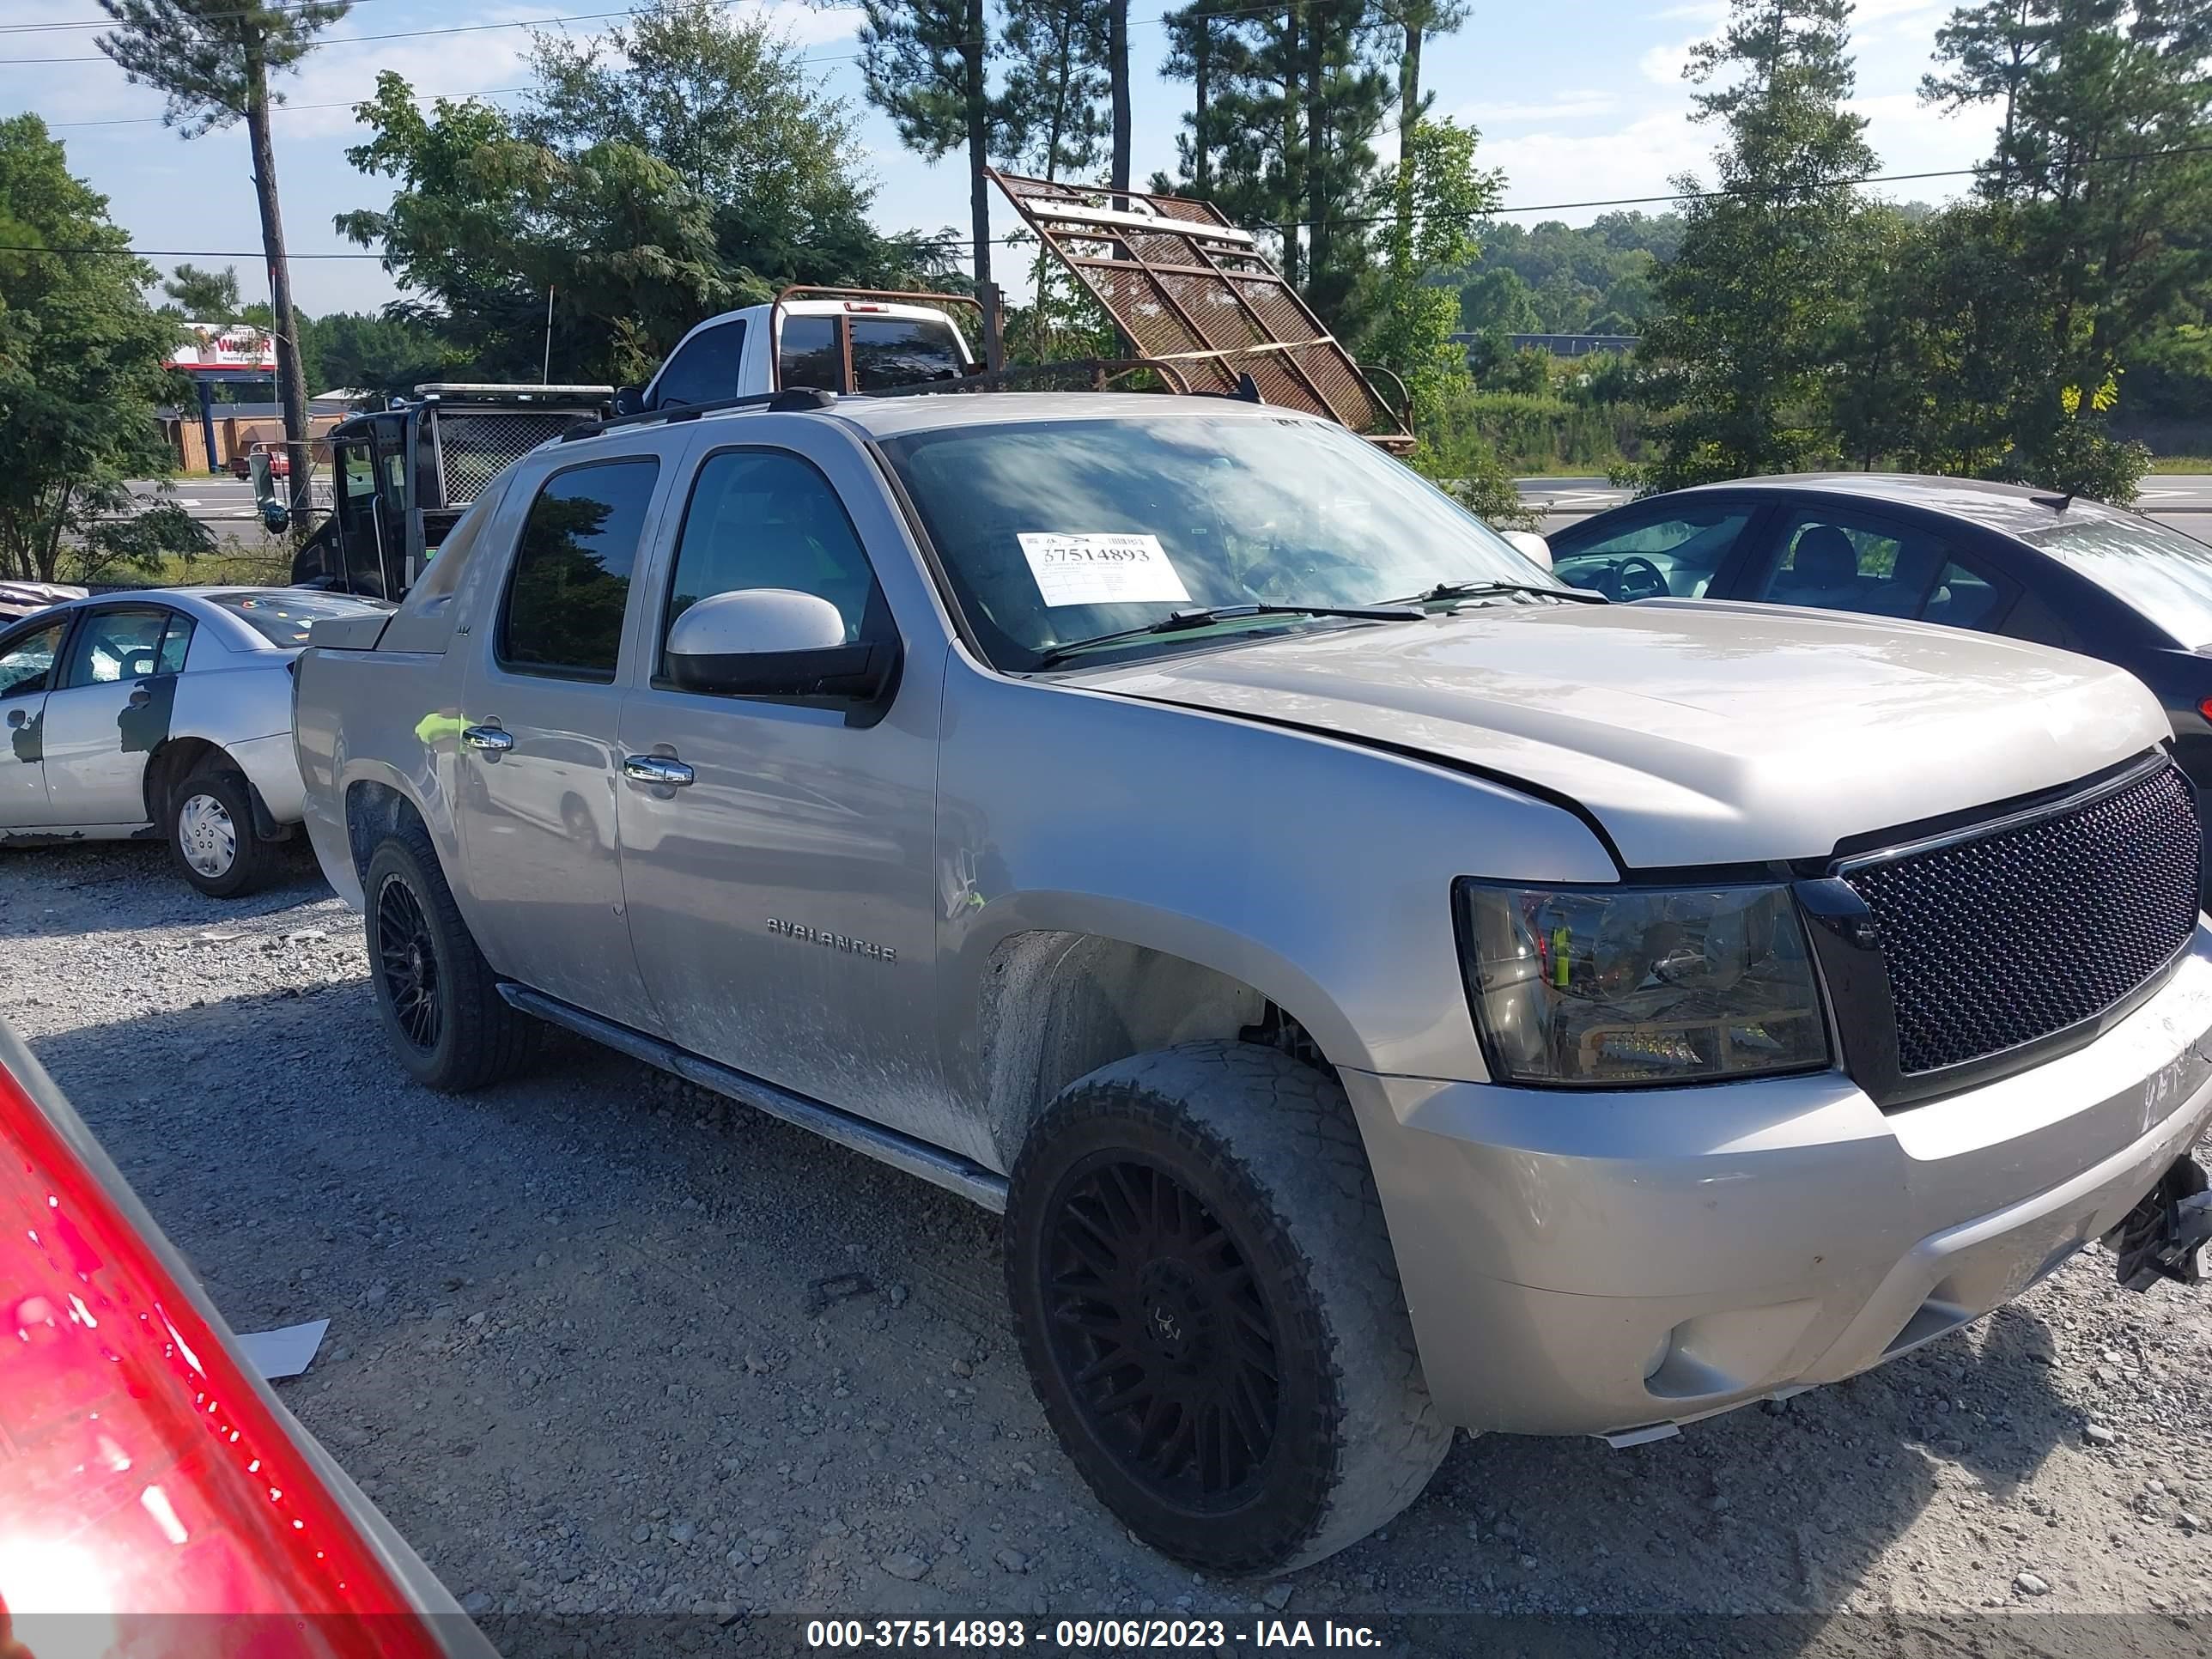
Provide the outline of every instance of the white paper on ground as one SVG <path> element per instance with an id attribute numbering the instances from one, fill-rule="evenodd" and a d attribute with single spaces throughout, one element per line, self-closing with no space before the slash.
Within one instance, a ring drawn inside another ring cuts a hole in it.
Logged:
<path id="1" fill-rule="evenodd" d="M 236 1340 L 246 1358 L 266 1381 L 301 1375 L 307 1370 L 318 1350 L 331 1322 L 325 1318 L 278 1329 L 239 1335 Z"/>
<path id="2" fill-rule="evenodd" d="M 1156 536 L 1151 534 L 1019 532 L 1018 538 L 1047 607 L 1135 602 L 1188 602 L 1190 597 Z"/>

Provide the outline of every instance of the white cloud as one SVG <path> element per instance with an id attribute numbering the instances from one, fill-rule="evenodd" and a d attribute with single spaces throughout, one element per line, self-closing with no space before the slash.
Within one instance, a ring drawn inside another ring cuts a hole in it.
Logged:
<path id="1" fill-rule="evenodd" d="M 1601 134 L 1570 134 L 1549 131 L 1513 136 L 1485 144 L 1482 160 L 1505 169 L 1507 205 L 1590 201 L 1668 194 L 1674 176 L 1705 168 L 1713 145 L 1711 135 L 1692 125 L 1680 107 L 1653 111 L 1613 131 Z M 1591 209 L 1558 215 L 1574 222 L 1586 222 L 1602 209 Z"/>
<path id="2" fill-rule="evenodd" d="M 1574 118 L 1611 113 L 1619 108 L 1619 100 L 1613 94 L 1594 89 L 1556 91 L 1545 101 L 1472 106 L 1458 112 L 1458 119 L 1485 127 L 1496 124 Z"/>

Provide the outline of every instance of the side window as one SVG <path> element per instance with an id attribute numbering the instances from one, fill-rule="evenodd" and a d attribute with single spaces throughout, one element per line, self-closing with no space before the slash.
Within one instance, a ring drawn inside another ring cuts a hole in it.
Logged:
<path id="1" fill-rule="evenodd" d="M 843 507 L 828 481 L 811 464 L 789 453 L 763 450 L 726 451 L 710 456 L 700 470 L 682 531 L 661 631 L 664 654 L 668 630 L 686 609 L 702 599 L 732 591 L 765 588 L 791 589 L 811 594 L 834 604 L 844 620 L 847 642 L 858 641 L 877 591 L 873 573 Z"/>
<path id="2" fill-rule="evenodd" d="M 833 392 L 843 389 L 842 351 L 839 337 L 840 318 L 817 316 L 787 316 L 781 325 L 779 363 L 781 387 L 815 387 Z"/>
<path id="3" fill-rule="evenodd" d="M 1747 597 L 1767 602 L 1903 618 L 1918 617 L 1934 600 L 1942 572 L 1955 568 L 1946 544 L 1936 537 L 1900 524 L 1821 509 L 1795 512 L 1784 521 L 1762 577 Z"/>
<path id="4" fill-rule="evenodd" d="M 2008 636 L 2076 652 L 2083 650 L 2085 642 L 2077 627 L 2033 589 L 2026 590 L 2005 617 L 2002 631 Z"/>
<path id="5" fill-rule="evenodd" d="M 1971 629 L 1989 629 L 2002 608 L 2002 593 L 1992 581 L 1954 562 L 1946 563 L 1937 575 L 1936 584 L 1921 612 L 1922 620 Z"/>
<path id="6" fill-rule="evenodd" d="M 665 367 L 654 390 L 654 403 L 659 407 L 698 404 L 738 396 L 738 377 L 746 323 L 737 319 L 707 329 L 682 345 Z"/>
<path id="7" fill-rule="evenodd" d="M 949 323 L 855 317 L 849 320 L 850 346 L 856 390 L 865 392 L 959 378 L 965 366 Z"/>
<path id="8" fill-rule="evenodd" d="M 1555 544 L 1554 569 L 1563 580 L 1624 600 L 1657 597 L 1703 598 L 1722 562 L 1741 538 L 1755 509 L 1751 504 L 1728 503 L 1700 507 L 1689 505 L 1621 527 L 1586 545 L 1574 545 L 1570 531 L 1565 551 Z"/>
<path id="9" fill-rule="evenodd" d="M 181 673 L 185 666 L 194 630 L 193 620 L 181 613 L 171 612 L 161 638 L 154 673 L 161 675 Z"/>
<path id="10" fill-rule="evenodd" d="M 640 458 L 578 467 L 554 475 L 542 487 L 522 527 L 498 623 L 495 651 L 501 665 L 518 672 L 600 682 L 613 681 L 629 585 L 645 517 L 659 471 L 657 459 Z"/>
<path id="11" fill-rule="evenodd" d="M 0 652 L 0 699 L 30 696 L 46 690 L 67 623 L 66 618 L 19 637 Z"/>
<path id="12" fill-rule="evenodd" d="M 64 690 L 148 677 L 155 673 L 164 629 L 170 614 L 166 608 L 140 607 L 94 611 L 87 615 L 71 646 L 60 684 Z"/>

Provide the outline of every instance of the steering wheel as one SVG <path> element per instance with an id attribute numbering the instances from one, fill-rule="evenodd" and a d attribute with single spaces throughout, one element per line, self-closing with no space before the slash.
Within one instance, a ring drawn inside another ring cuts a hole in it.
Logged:
<path id="1" fill-rule="evenodd" d="M 1613 572 L 1613 599 L 1621 602 L 1630 602 L 1654 597 L 1670 596 L 1671 592 L 1666 575 L 1652 561 L 1640 555 L 1632 555 L 1621 561 Z"/>
<path id="2" fill-rule="evenodd" d="M 1331 568 L 1365 572 L 1366 568 L 1357 561 L 1315 547 L 1280 550 L 1269 557 L 1247 567 L 1237 580 L 1255 599 L 1284 602 L 1328 599 L 1329 594 L 1298 591 L 1301 580 L 1315 577 Z M 1262 592 L 1263 586 L 1275 591 Z"/>

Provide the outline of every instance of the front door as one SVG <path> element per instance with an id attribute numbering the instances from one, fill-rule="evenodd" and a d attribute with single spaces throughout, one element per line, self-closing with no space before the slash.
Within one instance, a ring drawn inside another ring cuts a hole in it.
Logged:
<path id="1" fill-rule="evenodd" d="M 651 524 L 661 469 L 653 456 L 630 454 L 572 467 L 548 477 L 527 507 L 498 614 L 478 642 L 468 672 L 455 794 L 472 923 L 487 958 L 501 974 L 607 1018 L 647 1030 L 658 1029 L 631 951 L 617 859 L 615 792 L 622 690 L 617 681 L 634 563 Z"/>
<path id="2" fill-rule="evenodd" d="M 0 754 L 0 830 L 23 830 L 50 823 L 43 763 L 44 714 L 50 684 L 70 618 L 64 618 L 15 630 L 0 647 L 0 720 L 4 720 L 7 750 Z"/>
<path id="3" fill-rule="evenodd" d="M 162 605 L 120 605 L 85 611 L 69 643 L 60 672 L 47 698 L 44 726 L 45 771 L 50 811 L 55 823 L 88 826 L 131 825 L 148 821 L 143 775 L 149 753 L 168 736 L 170 715 L 191 635 L 191 622 Z"/>
<path id="4" fill-rule="evenodd" d="M 863 458 L 834 441 L 799 438 L 819 453 L 773 447 L 722 447 L 700 462 L 663 592 L 654 596 L 647 660 L 622 712 L 623 750 L 689 769 L 678 785 L 628 776 L 617 787 L 624 884 L 639 965 L 671 1037 L 684 1047 L 762 1079 L 972 1155 L 987 1151 L 943 1110 L 930 993 L 934 939 L 932 868 L 940 657 L 908 660 L 888 711 L 806 700 L 704 695 L 676 690 L 665 676 L 667 629 L 690 603 L 745 587 L 795 589 L 830 600 L 845 618 L 848 640 L 896 638 L 890 612 L 845 503 L 872 490 L 872 511 L 889 521 Z"/>

